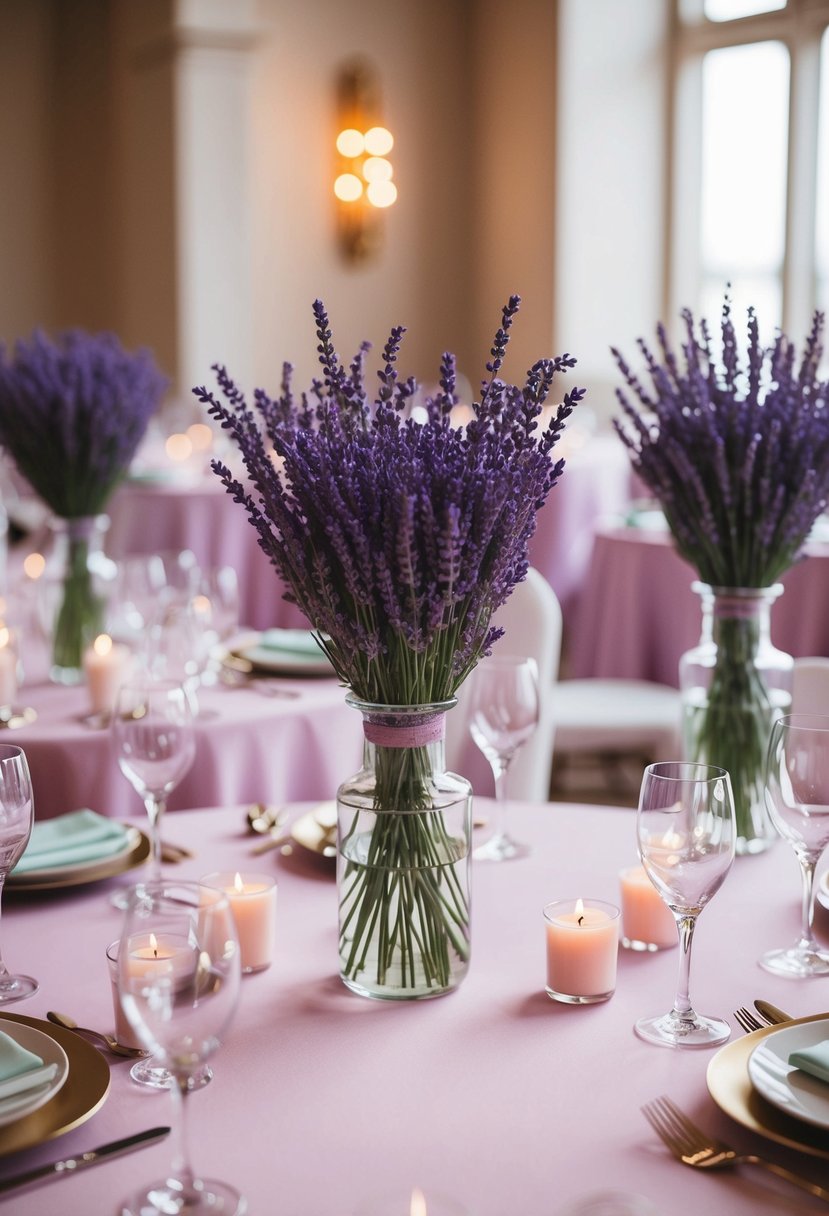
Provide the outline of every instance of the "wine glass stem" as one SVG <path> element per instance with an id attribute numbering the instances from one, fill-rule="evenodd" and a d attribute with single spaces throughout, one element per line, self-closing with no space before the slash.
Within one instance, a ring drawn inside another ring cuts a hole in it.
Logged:
<path id="1" fill-rule="evenodd" d="M 692 942 L 697 917 L 689 915 L 675 914 L 679 936 L 680 954 L 678 984 L 673 1009 L 674 1014 L 683 1021 L 692 1020 L 695 1015 L 691 1004 L 689 991 L 690 985 L 690 971 Z"/>
<path id="2" fill-rule="evenodd" d="M 495 789 L 495 799 L 494 828 L 493 837 L 498 838 L 506 837 L 507 778 L 508 764 L 502 762 L 493 766 Z"/>
<path id="3" fill-rule="evenodd" d="M 151 846 L 152 850 L 151 867 L 153 880 L 158 881 L 162 878 L 161 859 L 161 820 L 166 807 L 166 802 L 164 798 L 151 793 L 145 796 L 145 806 L 149 822 Z"/>
<path id="4" fill-rule="evenodd" d="M 808 855 L 800 855 L 798 859 L 801 867 L 802 883 L 801 940 L 799 944 L 802 948 L 807 948 L 813 950 L 818 948 L 814 938 L 813 930 L 814 908 L 814 882 L 816 866 L 816 859 Z"/>
<path id="5" fill-rule="evenodd" d="M 191 1159 L 189 1142 L 188 1099 L 190 1091 L 187 1076 L 176 1076 L 172 1087 L 174 1104 L 178 1107 L 175 1123 L 177 1128 L 177 1146 L 172 1166 L 177 1192 L 179 1188 L 184 1211 L 187 1211 L 187 1201 L 191 1201 L 199 1198 L 199 1192 L 196 1187 L 196 1178 L 190 1163 Z"/>

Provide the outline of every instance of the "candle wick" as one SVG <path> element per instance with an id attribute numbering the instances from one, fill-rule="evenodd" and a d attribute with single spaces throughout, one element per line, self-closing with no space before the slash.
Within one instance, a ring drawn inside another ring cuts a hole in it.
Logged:
<path id="1" fill-rule="evenodd" d="M 584 918 L 581 914 L 578 918 L 578 925 L 581 926 L 583 922 Z"/>

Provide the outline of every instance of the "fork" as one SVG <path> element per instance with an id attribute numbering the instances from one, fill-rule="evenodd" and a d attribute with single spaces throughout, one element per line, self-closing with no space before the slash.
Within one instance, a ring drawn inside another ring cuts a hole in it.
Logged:
<path id="1" fill-rule="evenodd" d="M 784 1167 L 752 1154 L 740 1154 L 722 1141 L 706 1134 L 695 1124 L 665 1095 L 644 1105 L 641 1109 L 651 1125 L 673 1155 L 684 1164 L 694 1168 L 714 1170 L 744 1164 L 757 1165 L 797 1186 L 812 1195 L 829 1203 L 829 1191 L 795 1174 Z"/>
<path id="2" fill-rule="evenodd" d="M 734 1012 L 734 1016 L 739 1025 L 747 1034 L 761 1029 L 771 1023 L 762 1022 L 744 1006 Z"/>

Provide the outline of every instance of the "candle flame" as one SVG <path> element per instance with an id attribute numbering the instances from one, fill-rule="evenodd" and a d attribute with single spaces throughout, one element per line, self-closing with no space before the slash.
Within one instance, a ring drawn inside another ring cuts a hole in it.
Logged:
<path id="1" fill-rule="evenodd" d="M 155 934 L 151 932 L 149 936 L 150 949 L 152 950 L 156 959 L 158 956 L 158 942 Z"/>
<path id="2" fill-rule="evenodd" d="M 584 918 L 584 905 L 582 899 L 577 899 L 575 907 L 575 915 L 580 926 Z"/>
<path id="3" fill-rule="evenodd" d="M 0 624 L 0 648 L 4 648 L 8 646 L 10 641 L 11 635 L 8 627 L 4 624 Z"/>
<path id="4" fill-rule="evenodd" d="M 209 425 L 201 423 L 196 423 L 191 425 L 187 428 L 186 435 L 190 440 L 194 451 L 207 451 L 212 447 L 213 439 L 213 433 L 212 429 Z"/>
<path id="5" fill-rule="evenodd" d="M 165 450 L 169 458 L 176 462 L 183 462 L 189 459 L 193 451 L 193 444 L 191 439 L 185 434 L 176 433 L 169 436 L 165 442 Z"/>
<path id="6" fill-rule="evenodd" d="M 46 562 L 44 556 L 36 551 L 26 556 L 23 563 L 23 568 L 26 575 L 31 579 L 35 580 L 41 577 L 44 571 Z"/>
<path id="7" fill-rule="evenodd" d="M 244 890 L 244 884 L 241 877 L 241 875 L 238 871 L 235 875 L 234 884 L 235 891 L 238 893 L 242 893 Z"/>
<path id="8" fill-rule="evenodd" d="M 103 657 L 111 652 L 113 644 L 111 637 L 106 634 L 100 634 L 95 639 L 93 643 L 93 650 L 99 656 Z"/>
<path id="9" fill-rule="evenodd" d="M 422 1191 L 418 1187 L 414 1187 L 412 1191 L 410 1210 L 410 1216 L 427 1216 L 427 1208 L 425 1198 Z"/>

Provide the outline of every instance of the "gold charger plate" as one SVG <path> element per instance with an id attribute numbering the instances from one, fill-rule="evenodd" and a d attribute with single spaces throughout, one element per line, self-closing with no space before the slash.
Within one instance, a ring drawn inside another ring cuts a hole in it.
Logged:
<path id="1" fill-rule="evenodd" d="M 93 862 L 67 867 L 56 867 L 51 871 L 41 870 L 19 875 L 10 874 L 6 880 L 4 890 L 19 892 L 42 891 L 72 887 L 98 881 L 124 873 L 145 863 L 151 854 L 151 842 L 148 836 L 136 828 L 129 828 L 130 836 L 135 838 L 130 850 Z"/>
<path id="2" fill-rule="evenodd" d="M 720 1108 L 734 1120 L 750 1130 L 778 1143 L 829 1161 L 829 1139 L 824 1130 L 787 1115 L 770 1104 L 753 1088 L 748 1073 L 748 1059 L 759 1041 L 779 1030 L 782 1026 L 769 1026 L 728 1043 L 718 1051 L 709 1064 L 706 1077 L 709 1093 Z M 829 1017 L 824 1013 L 781 1024 L 787 1027 L 825 1020 L 829 1035 Z"/>
<path id="3" fill-rule="evenodd" d="M 0 1156 L 30 1148 L 63 1135 L 89 1119 L 102 1106 L 110 1087 L 110 1070 L 105 1057 L 79 1035 L 45 1021 L 15 1014 L 0 1013 L 0 1029 L 4 1019 L 37 1029 L 51 1038 L 63 1048 L 69 1061 L 69 1073 L 64 1085 L 46 1104 L 15 1122 L 0 1129 Z"/>

